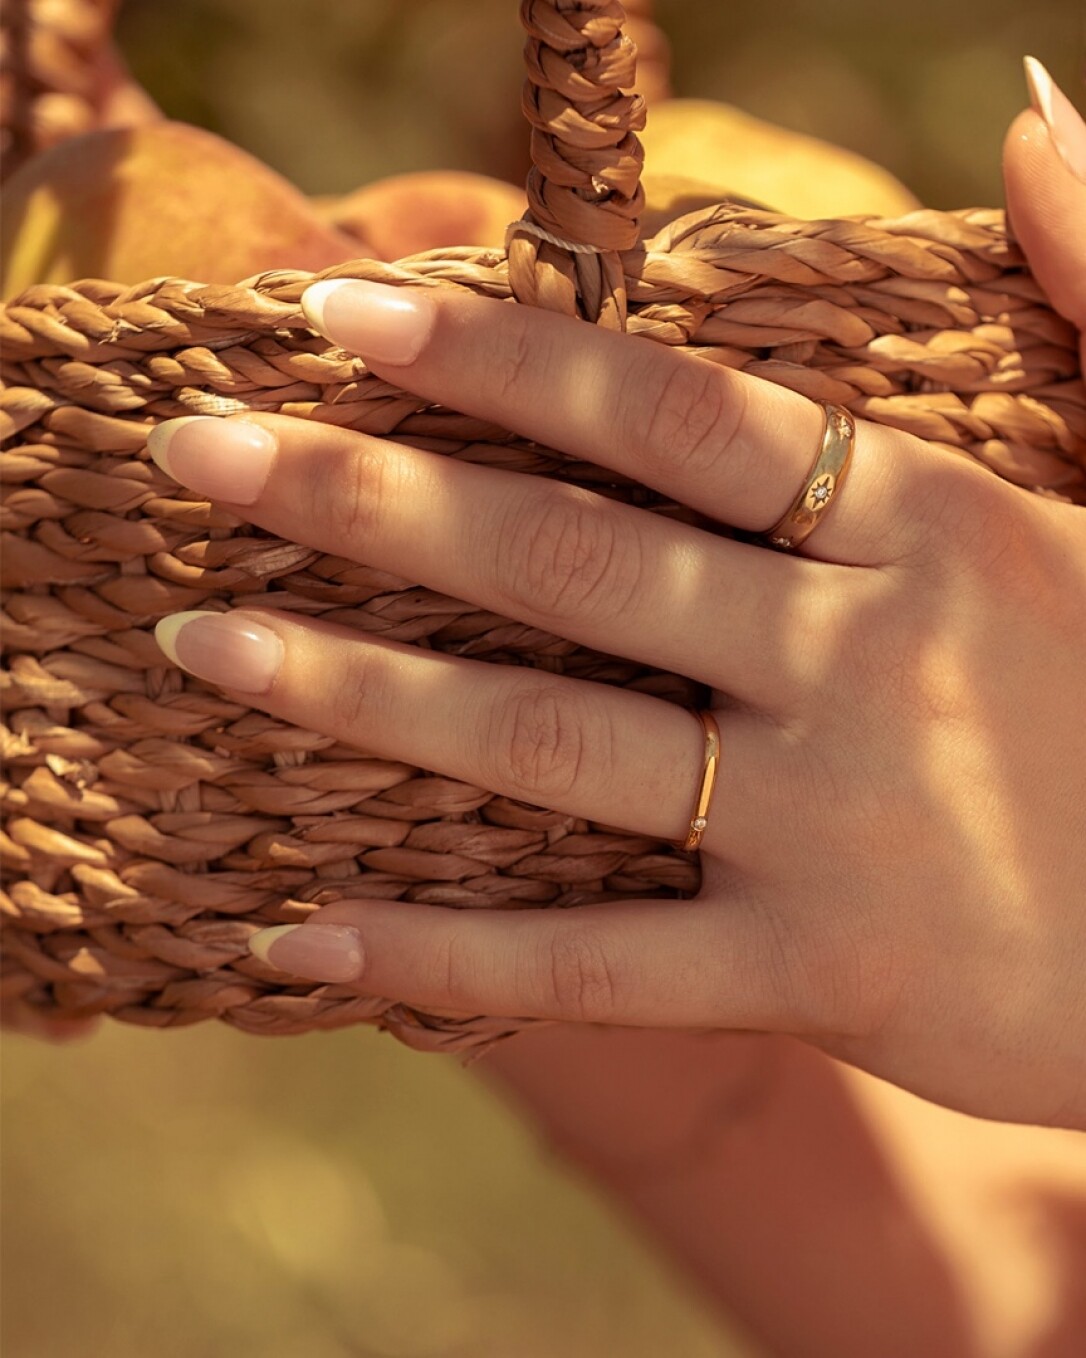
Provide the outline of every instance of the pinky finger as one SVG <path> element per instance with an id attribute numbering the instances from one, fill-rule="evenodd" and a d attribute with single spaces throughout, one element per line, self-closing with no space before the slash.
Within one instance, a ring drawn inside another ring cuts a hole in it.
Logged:
<path id="1" fill-rule="evenodd" d="M 691 901 L 623 901 L 564 910 L 465 910 L 403 902 L 341 902 L 325 906 L 314 920 L 262 930 L 249 941 L 253 953 L 273 967 L 307 979 L 350 984 L 363 992 L 442 1012 L 639 1026 L 783 1029 L 791 1027 L 777 968 L 767 966 L 767 942 L 754 914 L 740 905 L 702 899 Z"/>

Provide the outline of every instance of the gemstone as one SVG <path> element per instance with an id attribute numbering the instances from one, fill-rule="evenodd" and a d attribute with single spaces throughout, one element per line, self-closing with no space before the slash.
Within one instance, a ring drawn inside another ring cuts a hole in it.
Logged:
<path id="1" fill-rule="evenodd" d="M 692 825 L 693 829 L 697 831 L 704 831 L 707 827 L 707 818 L 699 816 L 693 820 Z"/>

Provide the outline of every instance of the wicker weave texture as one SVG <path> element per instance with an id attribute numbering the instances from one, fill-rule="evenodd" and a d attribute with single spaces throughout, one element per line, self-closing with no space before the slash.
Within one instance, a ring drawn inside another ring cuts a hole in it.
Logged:
<path id="1" fill-rule="evenodd" d="M 630 896 L 685 895 L 698 889 L 697 861 L 672 846 L 522 804 L 362 752 L 240 706 L 167 664 L 152 638 L 155 621 L 177 610 L 265 603 L 446 652 L 629 686 L 690 706 L 705 697 L 687 680 L 596 653 L 357 563 L 275 538 L 176 487 L 147 457 L 147 430 L 174 415 L 272 411 L 354 428 L 469 461 L 564 479 L 654 511 L 704 523 L 639 486 L 392 387 L 308 329 L 298 299 L 316 275 L 277 271 L 227 287 L 163 277 L 129 288 L 99 280 L 29 289 L 2 313 L 5 528 L 4 665 L 4 989 L 39 1005 L 161 1027 L 219 1017 L 246 1031 L 277 1034 L 376 1021 L 418 1048 L 481 1048 L 521 1023 L 426 1013 L 340 985 L 284 984 L 282 975 L 248 954 L 247 938 L 264 925 L 299 921 L 331 900 L 377 896 L 465 907 L 569 906 Z M 394 264 L 358 260 L 318 275 L 451 289 L 565 311 L 845 406 L 860 418 L 911 431 L 1028 489 L 1086 504 L 1086 402 L 1073 328 L 1050 308 L 996 210 L 922 211 L 894 221 L 860 218 L 806 222 L 730 204 L 682 217 L 645 243 L 637 239 L 640 101 L 631 94 L 633 53 L 618 4 L 527 4 L 528 113 L 535 157 L 528 222 L 511 232 L 508 250 L 439 250 Z"/>

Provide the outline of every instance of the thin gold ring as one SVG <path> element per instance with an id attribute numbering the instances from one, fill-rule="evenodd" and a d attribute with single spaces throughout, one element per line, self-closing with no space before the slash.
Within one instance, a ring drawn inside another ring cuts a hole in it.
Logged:
<path id="1" fill-rule="evenodd" d="M 701 722 L 705 732 L 704 768 L 699 792 L 685 840 L 682 845 L 683 850 L 697 850 L 708 823 L 708 814 L 714 791 L 720 758 L 720 730 L 715 718 L 708 710 L 699 710 L 695 714 Z"/>
<path id="2" fill-rule="evenodd" d="M 793 552 L 813 531 L 822 520 L 843 485 L 851 463 L 855 436 L 855 421 L 849 412 L 840 406 L 819 402 L 824 412 L 824 427 L 819 452 L 799 494 L 786 514 L 762 537 L 771 547 Z"/>

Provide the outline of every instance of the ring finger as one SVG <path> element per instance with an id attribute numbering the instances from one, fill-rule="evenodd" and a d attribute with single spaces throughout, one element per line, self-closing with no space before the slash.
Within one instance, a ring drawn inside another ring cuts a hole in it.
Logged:
<path id="1" fill-rule="evenodd" d="M 819 655 L 821 624 L 836 626 L 849 613 L 845 603 L 881 586 L 878 572 L 860 572 L 750 548 L 721 536 L 544 478 L 468 464 L 318 422 L 266 414 L 235 418 L 187 417 L 155 428 L 148 443 L 159 465 L 197 491 L 240 508 L 247 518 L 284 538 L 373 566 L 598 650 L 680 673 L 765 711 L 791 710 Z"/>
<path id="2" fill-rule="evenodd" d="M 704 765 L 705 735 L 701 724 L 687 709 L 637 692 L 518 668 L 471 661 L 389 641 L 362 640 L 351 628 L 321 620 L 302 620 L 271 609 L 224 612 L 185 612 L 161 620 L 155 636 L 170 659 L 193 674 L 246 698 L 285 720 L 325 733 L 378 757 L 407 762 L 511 798 L 655 838 L 681 841 L 688 831 Z M 754 852 L 774 814 L 768 769 L 776 762 L 770 740 L 783 738 L 766 718 L 719 712 L 723 766 L 702 847 L 739 865 L 739 855 Z M 738 790 L 753 785 L 755 772 L 764 792 L 756 811 Z"/>

